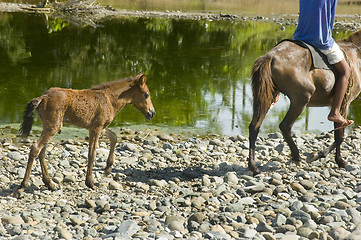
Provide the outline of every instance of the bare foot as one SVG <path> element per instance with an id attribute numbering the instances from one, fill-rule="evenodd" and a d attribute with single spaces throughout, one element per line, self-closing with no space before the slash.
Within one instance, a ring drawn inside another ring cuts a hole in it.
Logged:
<path id="1" fill-rule="evenodd" d="M 328 120 L 336 123 L 342 125 L 340 126 L 344 127 L 348 126 L 354 123 L 353 120 L 349 120 L 345 119 L 340 115 L 329 115 L 328 118 Z"/>

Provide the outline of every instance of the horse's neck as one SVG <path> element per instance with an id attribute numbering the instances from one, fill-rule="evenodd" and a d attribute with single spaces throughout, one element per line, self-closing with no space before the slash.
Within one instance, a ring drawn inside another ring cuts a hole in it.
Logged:
<path id="1" fill-rule="evenodd" d="M 358 31 L 353 33 L 349 36 L 349 41 L 350 41 L 356 46 L 359 48 L 361 48 L 361 30 Z"/>

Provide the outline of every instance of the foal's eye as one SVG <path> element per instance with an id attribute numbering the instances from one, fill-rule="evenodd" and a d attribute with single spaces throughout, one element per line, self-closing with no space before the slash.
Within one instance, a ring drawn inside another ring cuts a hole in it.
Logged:
<path id="1" fill-rule="evenodd" d="M 149 93 L 145 93 L 145 97 L 146 99 L 151 95 Z"/>

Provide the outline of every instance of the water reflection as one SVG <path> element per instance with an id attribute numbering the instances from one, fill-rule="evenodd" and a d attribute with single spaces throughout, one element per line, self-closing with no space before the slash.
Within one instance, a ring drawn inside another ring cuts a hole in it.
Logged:
<path id="1" fill-rule="evenodd" d="M 249 83 L 250 72 L 255 59 L 266 52 L 280 40 L 291 36 L 295 27 L 286 27 L 286 31 L 281 31 L 279 25 L 256 22 L 202 21 L 161 19 L 122 18 L 103 22 L 101 28 L 83 27 L 74 26 L 58 19 L 48 19 L 42 15 L 17 14 L 0 14 L 0 55 L 0 123 L 20 123 L 25 105 L 29 100 L 42 94 L 49 88 L 55 86 L 82 89 L 103 82 L 123 78 L 141 71 L 148 76 L 148 83 L 157 115 L 151 122 L 147 122 L 142 115 L 132 107 L 127 107 L 119 113 L 112 125 L 118 126 L 140 124 L 146 124 L 170 127 L 178 127 L 184 130 L 197 128 L 202 132 L 230 134 L 247 134 L 247 128 L 251 118 L 251 93 Z M 320 108 L 316 112 L 311 111 L 306 121 L 303 116 L 296 124 L 301 131 L 322 129 L 328 130 L 332 128 L 325 120 L 324 115 L 319 119 Z M 269 114 L 262 128 L 264 132 L 278 131 L 278 124 L 288 107 L 287 99 L 283 98 Z"/>

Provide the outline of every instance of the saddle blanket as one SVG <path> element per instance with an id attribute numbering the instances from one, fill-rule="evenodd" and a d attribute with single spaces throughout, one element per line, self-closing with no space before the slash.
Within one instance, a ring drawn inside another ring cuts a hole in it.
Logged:
<path id="1" fill-rule="evenodd" d="M 328 62 L 327 57 L 326 55 L 322 53 L 319 49 L 315 48 L 312 46 L 302 41 L 298 40 L 285 39 L 278 43 L 277 45 L 282 42 L 285 41 L 289 41 L 294 43 L 302 47 L 306 48 L 310 51 L 312 58 L 312 63 L 314 68 L 321 69 L 334 70 L 334 66 L 333 66 Z"/>

